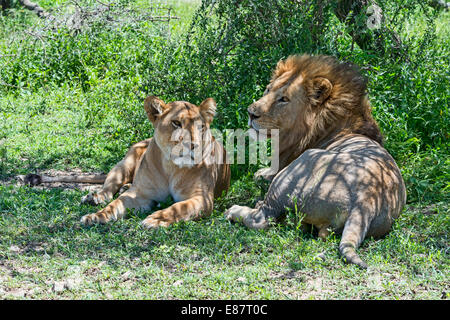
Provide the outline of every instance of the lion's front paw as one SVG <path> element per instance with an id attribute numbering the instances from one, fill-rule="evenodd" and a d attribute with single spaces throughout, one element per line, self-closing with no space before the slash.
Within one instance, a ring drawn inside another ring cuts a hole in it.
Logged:
<path id="1" fill-rule="evenodd" d="M 160 227 L 167 227 L 174 222 L 166 217 L 165 216 L 163 210 L 160 210 L 150 215 L 145 219 L 142 222 L 143 227 L 147 228 L 148 229 L 152 229 Z"/>
<path id="2" fill-rule="evenodd" d="M 86 195 L 87 196 L 82 197 L 81 202 L 83 204 L 97 205 L 104 204 L 102 205 L 106 204 L 107 200 L 105 196 L 101 193 L 97 193 L 91 192 Z"/>
<path id="3" fill-rule="evenodd" d="M 226 218 L 230 221 L 243 223 L 246 226 L 253 229 L 262 229 L 267 227 L 269 222 L 266 218 L 263 212 L 248 207 L 235 205 L 228 209 L 225 213 Z"/>
<path id="4" fill-rule="evenodd" d="M 99 224 L 97 223 L 103 224 L 107 223 L 110 219 L 108 214 L 104 211 L 106 210 L 102 210 L 100 211 L 92 214 L 88 214 L 84 216 L 80 219 L 80 223 L 86 226 L 89 226 L 95 224 Z"/>
<path id="5" fill-rule="evenodd" d="M 227 210 L 224 214 L 227 220 L 228 220 L 232 222 L 243 222 L 243 220 L 246 216 L 252 212 L 252 209 L 248 207 L 236 205 L 233 205 L 232 207 Z"/>
<path id="6" fill-rule="evenodd" d="M 264 168 L 260 169 L 255 173 L 254 177 L 255 181 L 257 179 L 263 179 L 268 181 L 272 181 L 276 174 L 276 172 L 271 168 Z"/>

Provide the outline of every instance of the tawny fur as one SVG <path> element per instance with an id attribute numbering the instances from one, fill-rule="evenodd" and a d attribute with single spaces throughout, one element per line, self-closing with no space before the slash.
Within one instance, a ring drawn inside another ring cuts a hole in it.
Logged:
<path id="1" fill-rule="evenodd" d="M 406 201 L 405 186 L 399 170 L 394 160 L 382 146 L 382 137 L 378 126 L 371 114 L 371 108 L 366 92 L 366 80 L 354 65 L 342 63 L 330 56 L 315 56 L 304 55 L 290 57 L 278 63 L 264 95 L 248 108 L 250 125 L 255 129 L 279 129 L 279 155 L 280 171 L 275 175 L 267 175 L 267 169 L 260 170 L 256 174 L 272 181 L 264 201 L 254 209 L 238 206 L 231 207 L 226 213 L 229 220 L 242 221 L 250 228 L 266 228 L 270 219 L 279 219 L 287 208 L 298 208 L 304 216 L 303 223 L 315 226 L 319 231 L 319 236 L 325 239 L 330 230 L 343 233 L 339 250 L 347 262 L 366 267 L 355 251 L 366 236 L 380 237 L 389 232 L 394 219 L 398 217 Z"/>
<path id="2" fill-rule="evenodd" d="M 230 173 L 229 166 L 215 161 L 209 162 L 205 160 L 188 166 L 175 164 L 169 153 L 181 140 L 173 141 L 174 121 L 184 129 L 189 131 L 192 137 L 191 144 L 204 143 L 200 138 L 202 133 L 197 124 L 201 123 L 205 132 L 209 132 L 209 126 L 213 119 L 216 105 L 213 99 L 207 99 L 198 106 L 182 101 L 178 101 L 167 104 L 155 97 L 147 97 L 144 106 L 149 119 L 154 124 L 154 137 L 134 144 L 123 159 L 109 172 L 101 191 L 94 194 L 89 194 L 81 200 L 86 203 L 101 204 L 109 202 L 124 184 L 131 183 L 131 187 L 110 203 L 103 209 L 95 213 L 82 216 L 81 224 L 88 225 L 96 223 L 104 223 L 122 218 L 129 209 L 144 211 L 149 210 L 158 202 L 164 201 L 170 194 L 176 202 L 168 208 L 154 212 L 143 221 L 143 225 L 148 228 L 167 226 L 177 221 L 196 219 L 209 215 L 212 211 L 214 198 L 219 196 L 228 189 L 230 181 Z M 224 155 L 226 150 L 213 138 L 210 145 L 213 156 L 219 154 Z"/>

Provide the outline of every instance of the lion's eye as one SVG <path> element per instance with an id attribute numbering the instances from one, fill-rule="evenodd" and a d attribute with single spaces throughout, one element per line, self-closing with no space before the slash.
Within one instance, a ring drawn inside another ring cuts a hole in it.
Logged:
<path id="1" fill-rule="evenodd" d="M 181 128 L 181 126 L 182 126 L 180 121 L 174 120 L 171 122 L 172 124 L 175 128 Z"/>
<path id="2" fill-rule="evenodd" d="M 277 101 L 282 102 L 289 102 L 289 99 L 285 96 L 282 97 Z"/>

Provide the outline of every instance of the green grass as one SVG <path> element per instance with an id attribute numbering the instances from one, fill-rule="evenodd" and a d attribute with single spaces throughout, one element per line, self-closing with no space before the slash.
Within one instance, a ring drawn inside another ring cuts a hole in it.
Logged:
<path id="1" fill-rule="evenodd" d="M 149 231 L 142 228 L 139 223 L 149 212 L 138 214 L 130 213 L 126 219 L 103 226 L 83 227 L 78 223 L 81 217 L 100 208 L 79 204 L 84 192 L 72 189 L 32 188 L 16 183 L 16 175 L 51 169 L 107 172 L 125 153 L 131 144 L 152 135 L 153 130 L 145 115 L 142 104 L 142 85 L 151 79 L 150 91 L 159 90 L 166 100 L 185 99 L 191 92 L 181 97 L 167 92 L 170 84 L 189 89 L 189 79 L 183 78 L 184 67 L 169 53 L 190 29 L 190 21 L 200 1 L 169 0 L 180 19 L 171 24 L 171 44 L 156 35 L 151 26 L 144 24 L 141 29 L 110 33 L 83 34 L 73 38 L 64 34 L 57 35 L 44 49 L 48 59 L 42 62 L 43 48 L 33 38 L 19 42 L 12 41 L 16 31 L 25 29 L 39 20 L 25 10 L 1 18 L 0 43 L 0 81 L 14 83 L 22 88 L 0 86 L 0 299 L 361 299 L 448 299 L 450 295 L 449 237 L 450 231 L 448 132 L 448 106 L 441 102 L 448 98 L 448 89 L 439 74 L 425 64 L 415 70 L 381 65 L 370 72 L 370 94 L 373 100 L 375 116 L 387 137 L 386 146 L 398 163 L 408 188 L 408 204 L 388 235 L 380 240 L 366 239 L 358 252 L 370 268 L 366 271 L 344 264 L 338 253 L 339 236 L 331 234 L 325 243 L 314 235 L 301 233 L 295 226 L 295 217 L 290 214 L 286 224 L 275 226 L 267 230 L 257 231 L 229 223 L 222 214 L 233 204 L 252 205 L 264 196 L 267 186 L 252 181 L 256 166 L 232 166 L 232 185 L 227 195 L 216 202 L 213 216 L 196 222 L 179 223 L 168 228 Z M 235 125 L 245 108 L 243 102 L 256 97 L 263 83 L 252 89 L 252 96 L 234 92 L 231 105 L 220 106 L 215 125 Z M 448 49 L 448 12 L 437 20 L 437 32 L 442 41 L 442 52 Z M 419 16 L 418 23 L 408 23 L 405 33 L 424 31 L 425 19 Z M 371 61 L 360 52 L 343 52 L 362 65 Z M 66 1 L 39 1 L 47 10 Z M 444 74 L 446 59 L 443 53 L 435 69 Z M 160 74 L 161 70 L 175 74 L 171 83 Z M 228 92 L 216 82 L 218 95 Z M 233 85 L 238 87 L 240 79 L 232 74 Z M 20 55 L 21 60 L 14 56 L 1 57 L 3 53 Z M 427 92 L 438 92 L 435 101 Z M 409 109 L 408 103 L 418 103 Z"/>
<path id="2" fill-rule="evenodd" d="M 82 192 L 75 190 L 39 190 L 26 187 L 0 186 L 0 280 L 1 296 L 7 298 L 58 299 L 62 298 L 93 299 L 113 298 L 136 299 L 332 299 L 439 299 L 449 294 L 448 226 L 450 222 L 447 205 L 439 204 L 432 208 L 409 207 L 395 224 L 391 233 L 383 240 L 366 240 L 359 251 L 361 256 L 370 266 L 368 271 L 361 271 L 357 267 L 344 264 L 339 257 L 337 249 L 339 238 L 332 235 L 324 242 L 309 234 L 303 234 L 290 225 L 279 225 L 265 231 L 250 230 L 227 222 L 219 209 L 211 217 L 197 222 L 180 223 L 166 229 L 146 231 L 138 223 L 146 216 L 130 214 L 128 218 L 105 226 L 81 227 L 78 222 L 81 216 L 96 209 L 79 203 Z M 52 289 L 56 282 L 75 282 L 72 288 L 57 293 Z M 225 205 L 230 200 L 222 199 L 215 207 Z"/>

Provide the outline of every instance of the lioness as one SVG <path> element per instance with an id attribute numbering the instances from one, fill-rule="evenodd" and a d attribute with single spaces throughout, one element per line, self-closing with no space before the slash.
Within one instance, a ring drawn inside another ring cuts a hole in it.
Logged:
<path id="1" fill-rule="evenodd" d="M 81 218 L 81 224 L 105 223 L 121 218 L 126 214 L 127 209 L 148 210 L 157 202 L 164 201 L 170 194 L 175 202 L 172 206 L 149 215 L 142 223 L 147 228 L 166 226 L 181 220 L 197 219 L 212 212 L 214 199 L 228 190 L 230 182 L 230 166 L 219 161 L 225 156 L 225 149 L 212 137 L 209 127 L 215 114 L 216 104 L 212 98 L 205 99 L 199 106 L 183 101 L 178 101 L 167 104 L 158 98 L 152 96 L 145 99 L 144 107 L 148 117 L 154 127 L 154 137 L 134 144 L 123 159 L 106 176 L 49 178 L 29 175 L 26 180 L 31 183 L 63 181 L 64 182 L 104 182 L 102 190 L 94 194 L 89 194 L 82 199 L 82 203 L 101 204 L 109 202 L 124 184 L 131 183 L 131 187 L 103 209 L 95 213 L 86 215 Z M 173 152 L 182 146 L 187 152 Z"/>
<path id="2" fill-rule="evenodd" d="M 270 219 L 279 219 L 287 208 L 298 208 L 304 216 L 302 222 L 304 227 L 312 225 L 317 228 L 319 237 L 325 239 L 331 230 L 342 234 L 339 250 L 346 261 L 367 268 L 355 251 L 366 236 L 381 237 L 389 231 L 394 219 L 398 217 L 406 201 L 405 185 L 400 172 L 394 160 L 382 146 L 382 137 L 378 126 L 371 114 L 371 108 L 366 93 L 366 81 L 355 67 L 347 63 L 340 63 L 333 56 L 289 56 L 278 64 L 263 96 L 248 108 L 250 126 L 256 130 L 265 129 L 279 129 L 279 161 L 281 170 L 272 178 L 264 169 L 256 173 L 273 180 L 265 197 L 254 209 L 235 205 L 225 213 L 230 221 L 241 221 L 249 228 L 266 228 Z"/>

